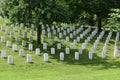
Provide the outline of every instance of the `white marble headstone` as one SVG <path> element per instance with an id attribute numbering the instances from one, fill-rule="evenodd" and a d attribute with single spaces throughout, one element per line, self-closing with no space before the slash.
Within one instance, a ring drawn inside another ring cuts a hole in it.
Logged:
<path id="1" fill-rule="evenodd" d="M 24 55 L 24 49 L 19 49 L 19 56 L 23 57 Z"/>
<path id="2" fill-rule="evenodd" d="M 48 38 L 51 38 L 51 33 L 49 31 L 48 36 Z"/>
<path id="3" fill-rule="evenodd" d="M 1 56 L 2 58 L 6 58 L 6 50 L 1 50 Z"/>
<path id="4" fill-rule="evenodd" d="M 57 49 L 61 49 L 61 44 L 59 43 L 57 43 Z"/>
<path id="5" fill-rule="evenodd" d="M 33 62 L 32 61 L 32 56 L 29 54 L 27 54 L 26 62 L 27 61 L 29 63 Z"/>
<path id="6" fill-rule="evenodd" d="M 79 60 L 79 52 L 75 52 L 75 60 Z"/>
<path id="7" fill-rule="evenodd" d="M 4 43 L 5 41 L 5 36 L 1 36 L 1 42 Z"/>
<path id="8" fill-rule="evenodd" d="M 70 54 L 70 49 L 68 48 L 66 48 L 66 52 L 65 50 L 66 54 Z"/>
<path id="9" fill-rule="evenodd" d="M 55 36 L 54 39 L 55 43 L 56 42 L 58 41 L 58 37 Z"/>
<path id="10" fill-rule="evenodd" d="M 55 48 L 51 48 L 51 54 L 55 54 Z"/>
<path id="11" fill-rule="evenodd" d="M 36 48 L 36 55 L 39 56 L 40 54 L 40 48 Z"/>
<path id="12" fill-rule="evenodd" d="M 13 56 L 12 55 L 8 55 L 8 64 L 13 64 Z"/>
<path id="13" fill-rule="evenodd" d="M 33 50 L 33 44 L 29 44 L 28 48 L 29 50 Z"/>
<path id="14" fill-rule="evenodd" d="M 14 32 L 10 32 L 10 38 L 14 38 Z"/>
<path id="15" fill-rule="evenodd" d="M 67 43 L 69 41 L 69 37 L 67 35 L 66 39 Z"/>
<path id="16" fill-rule="evenodd" d="M 63 35 L 61 34 L 63 33 L 59 33 L 59 38 L 61 39 Z"/>
<path id="17" fill-rule="evenodd" d="M 12 46 L 12 51 L 17 51 L 17 46 L 18 45 L 14 44 Z"/>
<path id="18" fill-rule="evenodd" d="M 62 52 L 60 52 L 60 60 L 64 60 L 64 53 Z"/>
<path id="19" fill-rule="evenodd" d="M 32 44 L 33 40 L 33 38 L 34 37 L 30 36 L 29 40 Z"/>
<path id="20" fill-rule="evenodd" d="M 26 40 L 27 36 L 27 32 L 24 32 L 24 37 Z"/>
<path id="21" fill-rule="evenodd" d="M 11 47 L 11 42 L 10 41 L 6 41 L 6 47 Z"/>
<path id="22" fill-rule="evenodd" d="M 47 48 L 47 43 L 43 43 L 43 50 L 46 50 Z"/>
<path id="23" fill-rule="evenodd" d="M 19 36 L 18 36 L 15 38 L 16 42 L 19 42 L 20 40 Z"/>
<path id="24" fill-rule="evenodd" d="M 48 54 L 46 53 L 44 53 L 44 61 L 47 62 L 48 60 Z"/>
<path id="25" fill-rule="evenodd" d="M 25 47 L 26 45 L 26 41 L 22 40 L 22 46 Z"/>

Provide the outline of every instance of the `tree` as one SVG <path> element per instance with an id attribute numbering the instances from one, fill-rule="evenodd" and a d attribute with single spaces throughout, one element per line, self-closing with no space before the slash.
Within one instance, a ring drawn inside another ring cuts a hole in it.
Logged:
<path id="1" fill-rule="evenodd" d="M 111 13 L 109 15 L 110 17 L 108 19 L 108 26 L 114 28 L 115 29 L 116 27 L 117 30 L 120 29 L 120 9 L 111 9 Z"/>
<path id="2" fill-rule="evenodd" d="M 62 22 L 60 21 L 64 22 L 70 19 L 69 18 L 69 17 L 63 14 L 67 14 L 67 6 L 64 0 L 58 1 L 60 0 L 5 0 L 3 1 L 7 4 L 3 6 L 7 7 L 4 9 L 9 12 L 8 13 L 8 14 L 11 21 L 15 23 L 17 22 L 18 23 L 23 23 L 27 25 L 28 26 L 32 25 L 30 24 L 35 24 L 37 28 L 37 43 L 40 44 L 41 42 L 41 23 L 46 24 L 46 23 L 48 24 L 54 21 L 58 21 Z"/>
<path id="3" fill-rule="evenodd" d="M 92 19 L 94 16 L 95 14 L 97 19 L 97 26 L 99 30 L 100 31 L 101 31 L 102 23 L 102 19 L 107 19 L 109 12 L 110 14 L 110 9 L 113 8 L 115 8 L 119 6 L 119 0 L 65 0 L 69 3 L 72 15 L 73 16 L 71 17 L 77 16 L 73 19 L 73 17 L 72 20 L 80 20 L 79 19 L 81 14 L 83 14 L 82 12 L 84 12 L 84 14 L 83 16 L 87 14 L 86 13 L 92 16 L 87 16 L 90 17 L 86 19 L 89 19 L 90 23 L 91 24 L 93 25 L 93 19 Z"/>

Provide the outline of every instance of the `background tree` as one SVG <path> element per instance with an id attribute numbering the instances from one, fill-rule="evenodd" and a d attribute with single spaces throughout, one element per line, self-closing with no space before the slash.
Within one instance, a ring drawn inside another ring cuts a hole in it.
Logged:
<path id="1" fill-rule="evenodd" d="M 41 42 L 41 25 L 40 23 L 42 22 L 44 24 L 48 23 L 47 24 L 54 22 L 53 21 L 65 22 L 69 20 L 69 19 L 68 15 L 69 17 L 68 13 L 67 15 L 68 11 L 67 12 L 68 8 L 64 0 L 58 1 L 60 0 L 5 0 L 2 2 L 6 3 L 4 5 L 5 9 L 4 10 L 8 11 L 7 13 L 10 19 L 13 23 L 23 23 L 27 26 L 30 26 L 31 24 L 35 24 L 37 28 L 37 43 L 40 44 Z"/>

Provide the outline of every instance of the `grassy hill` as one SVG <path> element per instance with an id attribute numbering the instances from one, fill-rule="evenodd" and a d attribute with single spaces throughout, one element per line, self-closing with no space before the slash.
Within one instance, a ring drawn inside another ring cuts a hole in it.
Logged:
<path id="1" fill-rule="evenodd" d="M 80 55 L 80 59 L 78 61 L 74 60 L 74 54 L 76 50 L 77 52 L 80 46 L 81 48 L 82 43 L 87 37 L 91 32 L 88 33 L 74 48 L 75 49 L 70 50 L 70 54 L 68 55 L 65 54 L 65 59 L 64 61 L 60 61 L 59 58 L 59 53 L 61 52 L 65 52 L 65 47 L 68 47 L 73 40 L 70 40 L 68 43 L 67 41 L 65 46 L 64 47 L 63 45 L 61 50 L 56 50 L 56 51 L 55 55 L 51 55 L 50 52 L 50 48 L 52 47 L 56 48 L 56 43 L 55 41 L 53 46 L 49 45 L 49 40 L 54 39 L 54 37 L 53 35 L 51 39 L 47 38 L 46 39 L 46 43 L 48 43 L 48 50 L 42 50 L 42 46 L 44 45 L 40 45 L 36 44 L 36 31 L 34 31 L 35 35 L 33 36 L 34 42 L 32 43 L 34 47 L 34 49 L 33 51 L 29 51 L 28 49 L 29 39 L 28 39 L 30 37 L 30 29 L 29 27 L 28 33 L 28 37 L 27 39 L 24 39 L 23 37 L 23 33 L 20 37 L 20 41 L 19 42 L 15 42 L 15 38 L 13 39 L 10 38 L 10 35 L 8 35 L 3 31 L 0 30 L 0 36 L 5 36 L 6 41 L 9 40 L 10 40 L 12 44 L 17 44 L 18 48 L 18 51 L 14 52 L 13 53 L 12 48 L 7 48 L 5 43 L 0 42 L 0 50 L 6 50 L 7 56 L 11 54 L 14 58 L 14 63 L 13 65 L 9 65 L 7 62 L 7 58 L 5 59 L 0 58 L 0 80 L 114 80 L 119 80 L 120 66 L 120 55 L 118 51 L 118 58 L 116 59 L 113 58 L 114 48 L 116 33 L 117 32 L 113 32 L 112 36 L 108 45 L 107 53 L 106 54 L 106 58 L 104 59 L 101 58 L 101 54 L 106 38 L 108 35 L 109 31 L 106 31 L 104 36 L 103 37 L 100 41 L 96 50 L 93 60 L 89 60 L 88 58 L 88 54 L 94 42 L 99 35 L 99 33 L 96 34 L 88 44 L 85 50 L 83 50 L 83 54 Z M 0 19 L 0 26 L 3 26 L 11 32 L 12 30 L 14 33 L 15 34 L 13 35 L 18 36 L 18 32 L 14 32 L 13 27 L 8 26 L 4 24 L 4 19 Z M 31 54 L 33 63 L 27 63 L 26 60 L 26 56 L 27 54 Z M 44 62 L 43 59 L 43 55 L 44 53 L 48 53 L 49 55 L 49 60 L 48 62 Z M 41 51 L 41 55 L 40 56 L 36 56 L 35 53 L 35 48 L 36 48 L 39 47 Z M 19 49 L 21 49 L 21 48 L 25 50 L 25 55 L 24 57 L 20 57 L 19 54 Z M 22 47 L 22 41 L 23 39 L 27 41 L 27 45 L 26 47 Z M 26 31 L 25 30 L 25 28 L 23 28 L 22 32 Z M 21 28 L 17 27 L 17 31 L 18 30 Z M 60 39 L 57 41 L 59 42 L 62 40 Z M 85 27 L 84 30 L 86 29 Z M 93 28 L 92 31 L 94 30 Z"/>

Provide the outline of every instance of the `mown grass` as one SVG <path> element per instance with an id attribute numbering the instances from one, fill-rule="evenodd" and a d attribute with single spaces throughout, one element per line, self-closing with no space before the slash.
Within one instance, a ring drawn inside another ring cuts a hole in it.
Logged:
<path id="1" fill-rule="evenodd" d="M 18 46 L 18 50 L 21 48 L 25 49 L 25 56 L 23 57 L 19 57 L 19 52 L 14 52 L 13 53 L 12 48 L 8 48 L 6 47 L 6 43 L 1 43 L 0 41 L 0 50 L 6 49 L 5 50 L 7 51 L 7 55 L 13 55 L 14 57 L 14 64 L 12 65 L 7 64 L 7 59 L 4 59 L 0 58 L 0 80 L 114 80 L 120 80 L 119 76 L 120 70 L 120 53 L 117 59 L 115 59 L 113 58 L 114 46 L 115 41 L 116 33 L 114 32 L 110 40 L 107 52 L 107 57 L 104 59 L 101 58 L 101 54 L 104 43 L 109 32 L 105 32 L 105 34 L 101 40 L 100 41 L 96 50 L 96 52 L 94 55 L 94 56 L 93 60 L 89 60 L 88 57 L 88 53 L 93 45 L 94 42 L 99 34 L 98 32 L 89 43 L 84 51 L 82 55 L 80 55 L 80 60 L 76 61 L 74 59 L 74 52 L 79 50 L 78 49 L 80 46 L 81 48 L 81 43 L 84 42 L 84 41 L 91 32 L 82 39 L 80 43 L 79 43 L 71 50 L 69 55 L 65 55 L 65 59 L 64 61 L 60 61 L 59 58 L 59 53 L 61 52 L 65 52 L 65 48 L 69 46 L 69 44 L 73 41 L 72 39 L 69 43 L 68 41 L 64 47 L 63 45 L 61 50 L 56 50 L 56 54 L 55 55 L 51 55 L 50 53 L 50 49 L 51 47 L 55 47 L 56 49 L 56 43 L 55 41 L 53 46 L 48 45 L 48 50 L 42 50 L 42 45 L 43 44 L 39 45 L 35 43 L 36 39 L 36 37 L 34 34 L 34 48 L 36 47 L 40 47 L 41 51 L 41 55 L 40 56 L 36 56 L 35 54 L 35 50 L 31 51 L 28 50 L 28 46 L 24 47 L 21 46 L 21 41 L 17 43 L 16 41 L 15 43 L 15 39 L 11 39 L 9 36 L 11 35 L 6 35 L 4 31 L 3 33 L 0 29 L 0 36 L 4 36 L 6 37 L 6 41 L 9 40 L 13 43 L 11 44 L 17 44 Z M 31 54 L 32 56 L 33 63 L 27 63 L 26 60 L 26 54 Z M 43 59 L 43 55 L 44 53 L 48 53 L 49 55 L 49 62 L 44 62 Z M 11 31 L 13 31 L 13 28 L 10 28 L 11 27 L 5 25 L 3 24 L 4 20 L 2 19 L 0 19 L 0 25 L 5 27 L 8 28 L 9 27 L 10 32 Z M 15 36 L 19 36 L 17 32 L 14 32 Z M 47 38 L 46 42 L 49 43 L 49 40 L 51 40 Z M 31 43 L 27 40 L 29 39 L 26 39 L 28 44 Z M 21 35 L 20 38 L 23 39 L 23 35 Z M 23 29 L 23 33 L 25 30 L 26 29 Z M 30 34 L 27 35 L 30 36 Z M 60 38 L 59 41 L 60 43 Z M 19 30 L 19 27 L 18 28 Z M 85 31 L 85 28 L 84 29 Z"/>

